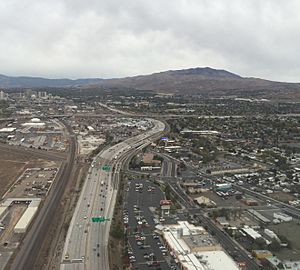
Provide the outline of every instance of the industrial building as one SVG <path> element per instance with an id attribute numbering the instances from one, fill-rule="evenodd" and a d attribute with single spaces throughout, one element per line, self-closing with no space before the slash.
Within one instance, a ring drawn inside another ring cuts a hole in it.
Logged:
<path id="1" fill-rule="evenodd" d="M 232 184 L 230 183 L 219 183 L 217 184 L 216 185 L 216 191 L 223 191 L 225 192 L 231 189 L 232 188 Z"/>
<path id="2" fill-rule="evenodd" d="M 267 218 L 255 210 L 251 209 L 248 209 L 248 212 L 256 219 L 266 224 L 268 224 L 272 222 Z"/>
<path id="3" fill-rule="evenodd" d="M 287 222 L 292 221 L 292 217 L 286 214 L 281 212 L 280 213 L 276 213 L 276 211 L 273 215 L 274 218 L 284 222 Z"/>
<path id="4" fill-rule="evenodd" d="M 29 226 L 34 216 L 38 209 L 41 199 L 39 198 L 8 198 L 1 204 L 0 209 L 0 217 L 1 217 L 8 211 L 12 204 L 25 204 L 29 206 L 27 208 L 17 223 L 14 228 L 14 232 L 17 233 L 25 233 Z"/>
<path id="5" fill-rule="evenodd" d="M 31 207 L 29 206 L 24 213 L 14 228 L 14 232 L 17 233 L 25 233 L 33 218 L 38 208 L 39 207 Z"/>
<path id="6" fill-rule="evenodd" d="M 260 234 L 252 228 L 247 227 L 243 227 L 245 228 L 242 228 L 242 231 L 247 234 L 250 238 L 254 240 L 260 238 L 262 238 L 262 235 Z"/>
<path id="7" fill-rule="evenodd" d="M 46 124 L 44 122 L 40 122 L 42 121 L 38 118 L 32 118 L 30 121 L 30 122 L 23 123 L 22 126 L 26 127 L 39 128 L 44 128 Z"/>

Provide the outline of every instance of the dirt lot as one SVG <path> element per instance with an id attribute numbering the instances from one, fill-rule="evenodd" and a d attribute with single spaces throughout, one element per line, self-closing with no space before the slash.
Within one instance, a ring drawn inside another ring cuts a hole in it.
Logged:
<path id="1" fill-rule="evenodd" d="M 233 196 L 229 196 L 225 198 L 223 197 L 218 196 L 215 192 L 211 191 L 207 191 L 207 192 L 200 193 L 196 195 L 192 195 L 191 197 L 193 198 L 201 196 L 207 197 L 208 198 L 216 203 L 217 207 L 245 207 L 246 205 L 242 203 Z"/>
<path id="2" fill-rule="evenodd" d="M 269 195 L 271 198 L 287 203 L 290 201 L 294 200 L 295 198 L 295 197 L 289 194 L 282 192 L 275 192 L 277 193 L 269 194 Z"/>
<path id="3" fill-rule="evenodd" d="M 4 159 L 1 155 L 0 157 L 0 196 L 2 197 L 9 188 L 19 176 L 21 176 L 25 169 L 29 168 L 38 167 L 57 167 L 61 166 L 57 162 L 41 160 L 40 159 L 34 160 L 35 159 L 24 162 L 25 161 L 18 161 L 17 157 L 16 156 L 16 161 Z"/>
<path id="4" fill-rule="evenodd" d="M 27 163 L 23 162 L 14 161 L 4 160 L 2 156 L 0 154 L 0 196 L 2 197 L 6 191 L 7 191 L 10 186 L 23 171 Z"/>
<path id="5" fill-rule="evenodd" d="M 0 144 L 0 196 L 2 197 L 14 181 L 23 173 L 24 169 L 32 167 L 53 167 L 59 163 L 59 158 L 50 157 L 49 160 L 46 160 L 47 152 L 35 155 L 31 152 L 29 153 L 21 148 L 7 146 L 7 145 Z M 41 159 L 39 155 L 44 155 L 46 159 Z M 52 162 L 51 160 L 56 160 Z"/>
<path id="6" fill-rule="evenodd" d="M 280 259 L 284 259 L 299 260 L 300 256 L 300 225 L 297 224 L 297 222 L 285 222 L 287 223 L 283 223 L 276 225 L 271 225 L 267 227 L 272 230 L 277 234 L 286 236 L 289 241 L 290 241 L 292 249 L 282 249 L 279 253 L 275 253 Z"/>

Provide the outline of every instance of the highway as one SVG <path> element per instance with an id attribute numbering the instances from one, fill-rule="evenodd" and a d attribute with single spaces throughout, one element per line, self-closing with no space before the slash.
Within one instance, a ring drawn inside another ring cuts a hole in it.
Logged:
<path id="1" fill-rule="evenodd" d="M 65 242 L 60 270 L 79 269 L 109 269 L 108 248 L 108 241 L 111 221 L 97 222 L 92 221 L 92 217 L 103 217 L 111 219 L 113 215 L 114 207 L 118 189 L 119 177 L 119 172 L 131 153 L 148 145 L 164 131 L 165 125 L 161 122 L 156 120 L 148 119 L 153 122 L 153 128 L 140 135 L 136 136 L 102 151 L 94 158 L 81 192 L 73 217 L 70 224 Z"/>

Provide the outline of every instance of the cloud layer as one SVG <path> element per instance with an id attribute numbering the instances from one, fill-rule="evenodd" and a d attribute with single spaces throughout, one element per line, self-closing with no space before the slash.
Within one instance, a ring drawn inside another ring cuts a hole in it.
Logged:
<path id="1" fill-rule="evenodd" d="M 52 77 L 102 77 L 106 78 L 128 76 L 165 70 L 207 66 L 225 69 L 246 76 L 253 76 L 276 80 L 300 82 L 300 17 L 298 13 L 300 9 L 300 1 L 296 0 L 283 1 L 279 0 L 226 0 L 147 0 L 143 1 L 135 0 L 42 0 L 0 0 L 0 73 L 11 75 L 28 75 Z"/>

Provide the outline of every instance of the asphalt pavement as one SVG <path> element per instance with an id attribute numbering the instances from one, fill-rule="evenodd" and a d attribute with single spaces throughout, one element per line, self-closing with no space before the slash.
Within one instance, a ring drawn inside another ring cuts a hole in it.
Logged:
<path id="1" fill-rule="evenodd" d="M 152 268 L 155 269 L 159 268 L 164 270 L 171 269 L 166 260 L 167 257 L 163 255 L 161 250 L 163 245 L 161 241 L 158 237 L 153 235 L 155 230 L 154 213 L 149 209 L 160 208 L 160 200 L 165 199 L 164 194 L 158 187 L 148 180 L 131 180 L 129 183 L 129 189 L 126 195 L 125 210 L 128 216 L 128 227 L 127 227 L 129 247 L 133 254 L 129 256 L 134 256 L 136 261 L 132 262 L 133 269 L 149 269 L 147 262 L 153 261 L 157 261 L 157 266 Z M 149 256 L 149 254 L 154 254 L 152 260 L 144 258 L 144 256 Z M 138 219 L 146 221 L 146 224 L 138 224 Z M 136 186 L 142 184 L 143 188 L 136 189 Z M 137 240 L 136 237 L 142 237 L 142 240 Z"/>

